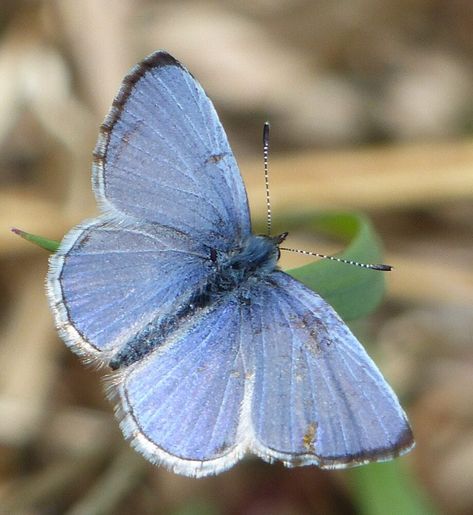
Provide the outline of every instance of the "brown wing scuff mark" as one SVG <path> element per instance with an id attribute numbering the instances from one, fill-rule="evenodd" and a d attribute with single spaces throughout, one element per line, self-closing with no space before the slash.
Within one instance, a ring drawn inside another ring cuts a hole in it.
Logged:
<path id="1" fill-rule="evenodd" d="M 303 444 L 306 450 L 311 453 L 315 453 L 315 442 L 317 434 L 317 425 L 315 422 L 311 422 L 313 423 L 310 423 L 303 437 Z"/>

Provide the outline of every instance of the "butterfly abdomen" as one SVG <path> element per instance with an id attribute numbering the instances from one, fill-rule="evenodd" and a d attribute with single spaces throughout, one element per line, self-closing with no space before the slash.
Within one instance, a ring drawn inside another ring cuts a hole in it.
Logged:
<path id="1" fill-rule="evenodd" d="M 177 328 L 181 325 L 183 321 L 193 316 L 197 310 L 202 309 L 209 305 L 215 297 L 211 294 L 209 280 L 207 283 L 196 291 L 191 293 L 188 298 L 179 303 L 179 306 L 171 313 L 157 316 L 147 324 L 135 335 L 125 343 L 110 361 L 109 365 L 112 370 L 116 370 L 123 367 L 128 366 L 144 357 L 150 353 L 157 347 L 165 342 Z"/>

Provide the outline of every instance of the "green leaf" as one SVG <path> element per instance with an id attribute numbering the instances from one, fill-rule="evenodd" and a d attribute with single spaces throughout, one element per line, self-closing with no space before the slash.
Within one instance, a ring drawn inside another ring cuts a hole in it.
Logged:
<path id="1" fill-rule="evenodd" d="M 31 234 L 16 228 L 12 228 L 11 231 L 18 235 L 24 239 L 31 242 L 44 249 L 51 252 L 56 252 L 60 244 L 60 242 L 53 240 L 45 238 L 44 237 Z"/>
<path id="2" fill-rule="evenodd" d="M 344 320 L 353 320 L 366 315 L 373 311 L 381 301 L 384 293 L 384 272 L 369 270 L 358 267 L 326 260 L 315 260 L 313 263 L 287 271 L 294 277 L 321 295 L 339 314 Z M 321 213 L 313 215 L 304 225 L 315 231 L 320 231 L 343 240 L 348 243 L 344 251 L 336 256 L 364 263 L 379 263 L 383 260 L 380 242 L 368 218 L 360 213 L 337 213 Z M 289 226 L 300 225 L 301 220 L 294 219 L 288 220 Z"/>
<path id="3" fill-rule="evenodd" d="M 401 458 L 387 463 L 374 463 L 349 470 L 347 474 L 351 480 L 353 498 L 357 507 L 357 513 L 364 515 L 433 515 L 439 513 L 428 499 L 422 488 L 417 484 L 416 480 Z"/>

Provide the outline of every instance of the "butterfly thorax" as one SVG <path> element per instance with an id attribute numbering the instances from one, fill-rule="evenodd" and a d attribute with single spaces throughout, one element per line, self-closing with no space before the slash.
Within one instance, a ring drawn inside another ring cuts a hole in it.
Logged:
<path id="1" fill-rule="evenodd" d="M 223 290 L 227 290 L 235 288 L 244 282 L 250 277 L 256 275 L 259 277 L 272 272 L 276 267 L 279 256 L 279 251 L 278 247 L 279 237 L 272 237 L 255 235 L 251 235 L 242 245 L 229 253 L 221 257 L 217 262 L 217 274 L 219 277 L 218 282 Z"/>

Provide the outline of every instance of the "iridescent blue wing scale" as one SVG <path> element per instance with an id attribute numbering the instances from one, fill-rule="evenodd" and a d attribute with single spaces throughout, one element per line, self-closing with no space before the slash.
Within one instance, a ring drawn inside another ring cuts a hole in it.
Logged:
<path id="1" fill-rule="evenodd" d="M 93 172 L 95 193 L 105 211 L 118 212 L 135 218 L 176 228 L 215 248 L 227 250 L 250 234 L 250 220 L 245 189 L 226 136 L 213 106 L 200 85 L 181 64 L 165 52 L 156 52 L 137 65 L 126 78 L 101 129 L 101 133 L 94 153 L 95 159 Z"/>
<path id="2" fill-rule="evenodd" d="M 290 466 L 315 464 L 323 468 L 341 468 L 376 461 L 386 460 L 407 452 L 413 445 L 412 434 L 406 417 L 395 395 L 361 345 L 333 309 L 319 296 L 283 272 L 274 272 L 269 279 L 255 289 L 250 312 L 254 338 L 246 352 L 252 355 L 255 373 L 253 388 L 251 420 L 253 431 L 252 451 L 267 460 L 280 460 Z"/>

